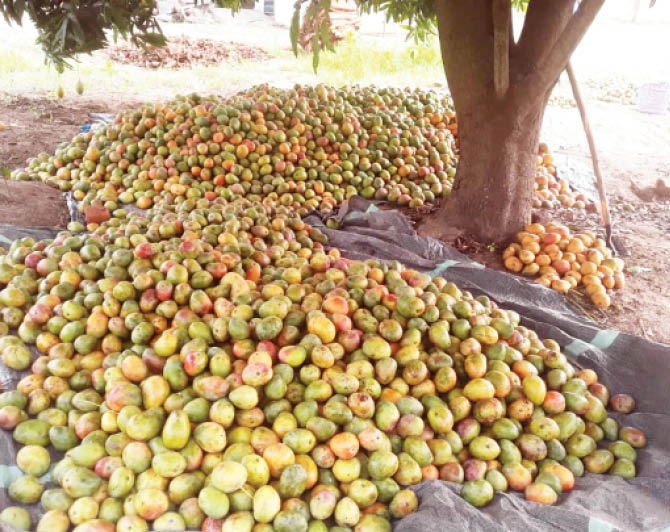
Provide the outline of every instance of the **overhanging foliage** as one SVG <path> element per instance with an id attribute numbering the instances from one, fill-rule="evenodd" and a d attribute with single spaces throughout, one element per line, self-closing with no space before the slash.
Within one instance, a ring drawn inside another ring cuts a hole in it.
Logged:
<path id="1" fill-rule="evenodd" d="M 165 40 L 157 21 L 153 15 L 154 5 L 152 0 L 135 1 L 131 0 L 79 0 L 70 2 L 43 0 L 0 0 L 0 11 L 8 23 L 22 24 L 25 14 L 33 22 L 39 33 L 37 41 L 45 52 L 47 61 L 53 62 L 59 70 L 68 65 L 70 60 L 80 53 L 88 53 L 105 47 L 108 43 L 109 31 L 115 40 L 119 35 L 128 39 L 137 46 L 163 46 Z"/>
<path id="2" fill-rule="evenodd" d="M 385 12 L 387 22 L 392 22 L 400 24 L 407 30 L 407 38 L 416 42 L 424 41 L 437 33 L 437 25 L 435 0 L 356 0 L 360 13 L 369 13 Z M 319 56 L 322 49 L 333 51 L 328 29 L 329 17 L 318 19 L 318 12 L 323 11 L 328 12 L 331 5 L 331 0 L 296 0 L 294 13 L 290 30 L 290 35 L 293 51 L 297 55 L 298 37 L 301 25 L 301 12 L 303 5 L 307 4 L 303 23 L 308 19 L 318 26 L 312 45 L 314 70 L 316 71 L 319 63 Z M 511 6 L 525 11 L 529 0 L 511 0 Z M 222 0 L 221 4 L 226 5 L 233 3 Z"/>

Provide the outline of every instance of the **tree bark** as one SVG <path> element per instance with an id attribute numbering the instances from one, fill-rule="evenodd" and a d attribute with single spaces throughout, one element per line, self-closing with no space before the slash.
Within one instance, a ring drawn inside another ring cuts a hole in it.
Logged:
<path id="1" fill-rule="evenodd" d="M 502 242 L 521 229 L 531 218 L 537 149 L 546 99 L 536 102 L 530 102 L 521 109 L 511 106 L 501 107 L 497 99 L 493 99 L 492 105 L 485 108 L 475 104 L 468 112 L 469 119 L 459 124 L 460 157 L 453 190 L 447 200 L 443 202 L 437 213 L 425 222 L 422 232 L 438 238 L 445 238 L 456 229 L 483 242 Z"/>

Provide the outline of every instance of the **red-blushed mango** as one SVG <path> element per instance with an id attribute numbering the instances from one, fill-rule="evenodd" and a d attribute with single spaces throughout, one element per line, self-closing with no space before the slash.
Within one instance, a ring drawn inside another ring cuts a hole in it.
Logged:
<path id="1" fill-rule="evenodd" d="M 159 517 L 169 509 L 169 501 L 166 493 L 159 489 L 149 488 L 140 490 L 134 495 L 134 507 L 137 515 L 147 520 L 153 520 Z"/>
<path id="2" fill-rule="evenodd" d="M 542 471 L 546 471 L 555 475 L 560 479 L 562 491 L 566 492 L 571 491 L 574 487 L 575 481 L 575 477 L 573 473 L 567 468 L 559 464 L 549 464 L 542 468 Z"/>

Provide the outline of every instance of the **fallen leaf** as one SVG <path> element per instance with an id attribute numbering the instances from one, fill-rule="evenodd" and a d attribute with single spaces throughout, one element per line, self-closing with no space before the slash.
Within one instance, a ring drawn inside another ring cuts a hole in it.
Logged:
<path id="1" fill-rule="evenodd" d="M 647 272 L 651 272 L 652 270 L 651 268 L 640 266 L 635 265 L 627 268 L 626 271 L 635 274 Z"/>

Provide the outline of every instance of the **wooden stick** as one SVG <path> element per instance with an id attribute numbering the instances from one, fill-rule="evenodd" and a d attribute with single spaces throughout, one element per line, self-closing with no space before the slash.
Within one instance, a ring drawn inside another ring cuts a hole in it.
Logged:
<path id="1" fill-rule="evenodd" d="M 601 209 L 600 209 L 603 222 L 605 226 L 608 239 L 610 241 L 611 233 L 611 222 L 605 186 L 600 170 L 595 143 L 590 127 L 584 103 L 581 96 L 573 69 L 570 62 L 568 62 L 566 68 L 574 97 L 578 107 L 588 143 L 594 171 L 597 181 L 597 186 L 600 198 Z"/>
<path id="2" fill-rule="evenodd" d="M 511 13 L 511 9 L 510 0 L 494 0 L 493 5 L 494 43 L 494 52 L 493 56 L 494 64 L 494 85 L 496 96 L 501 99 L 505 96 L 509 87 L 509 52 Z"/>

